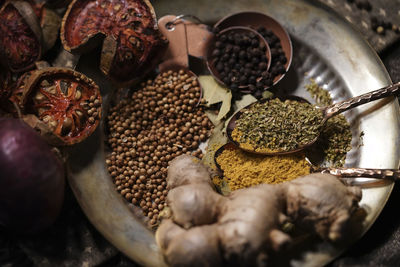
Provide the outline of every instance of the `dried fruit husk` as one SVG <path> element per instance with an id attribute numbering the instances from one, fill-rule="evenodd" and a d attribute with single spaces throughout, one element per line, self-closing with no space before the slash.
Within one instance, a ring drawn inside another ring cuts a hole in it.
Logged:
<path id="1" fill-rule="evenodd" d="M 25 0 L 29 2 L 39 20 L 42 36 L 42 46 L 44 53 L 53 47 L 58 37 L 59 31 L 61 24 L 61 17 L 54 11 L 47 7 L 44 2 L 38 3 L 33 0 Z"/>
<path id="2" fill-rule="evenodd" d="M 63 144 L 63 140 L 58 136 L 53 133 L 47 124 L 42 121 L 35 115 L 31 114 L 26 114 L 28 115 L 22 115 L 21 119 L 26 123 L 32 128 L 36 130 L 47 143 L 51 145 L 58 145 Z"/>
<path id="3" fill-rule="evenodd" d="M 59 34 L 59 30 L 61 25 L 61 18 L 57 13 L 50 9 L 44 6 L 41 8 L 40 17 L 40 24 L 42 31 L 43 41 L 43 45 L 44 51 L 48 51 L 49 50 L 53 47 L 57 40 Z"/>
<path id="4" fill-rule="evenodd" d="M 31 114 L 37 117 L 46 127 L 37 122 L 33 123 L 38 127 L 40 126 L 43 131 L 47 136 L 49 131 L 59 138 L 46 138 L 50 143 L 57 146 L 64 145 L 72 145 L 81 142 L 93 133 L 98 126 L 101 116 L 101 97 L 99 89 L 96 83 L 81 73 L 65 68 L 60 68 L 50 67 L 32 71 L 22 77 L 18 84 L 20 85 L 16 91 L 18 97 L 14 98 L 18 101 L 23 114 Z"/>
<path id="5" fill-rule="evenodd" d="M 0 19 L 2 22 L 0 25 L 0 45 L 3 49 L 0 50 L 1 60 L 2 63 L 13 72 L 20 72 L 28 70 L 34 67 L 34 62 L 40 58 L 42 54 L 41 39 L 42 41 L 42 34 L 39 22 L 34 10 L 28 2 L 20 1 L 11 1 L 13 2 L 8 2 L 0 9 Z"/>
<path id="6" fill-rule="evenodd" d="M 61 39 L 65 49 L 74 53 L 83 53 L 103 42 L 100 67 L 102 72 L 116 82 L 122 84 L 132 84 L 156 66 L 165 51 L 168 43 L 165 37 L 159 32 L 156 18 L 154 10 L 149 1 L 145 0 L 131 0 L 127 1 L 117 0 L 112 2 L 103 0 L 73 0 L 63 18 L 61 29 Z"/>

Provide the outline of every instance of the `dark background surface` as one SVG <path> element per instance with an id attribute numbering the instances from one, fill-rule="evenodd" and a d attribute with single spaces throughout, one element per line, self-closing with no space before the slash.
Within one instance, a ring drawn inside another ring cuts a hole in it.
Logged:
<path id="1" fill-rule="evenodd" d="M 75 200 L 71 192 L 67 189 L 66 199 L 62 213 L 55 225 L 39 236 L 29 237 L 18 237 L 0 231 L 0 266 L 122 266 L 138 266 L 120 253 L 100 235 L 88 221 Z M 400 25 L 400 0 L 386 0 L 370 1 L 371 10 L 367 11 L 363 7 L 367 1 L 329 0 L 321 0 L 340 14 L 362 32 L 365 37 L 379 54 L 385 65 L 394 83 L 400 80 L 400 33 L 387 28 L 389 22 L 395 25 Z M 396 184 L 387 204 L 375 223 L 365 235 L 340 257 L 331 263 L 329 267 L 350 266 L 400 266 L 400 216 L 399 212 L 400 206 L 400 187 Z M 377 34 L 372 16 L 387 23 L 385 34 Z"/>

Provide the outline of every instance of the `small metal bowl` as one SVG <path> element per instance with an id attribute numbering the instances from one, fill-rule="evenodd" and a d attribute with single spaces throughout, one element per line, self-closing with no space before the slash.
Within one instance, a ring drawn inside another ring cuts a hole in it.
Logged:
<path id="1" fill-rule="evenodd" d="M 268 60 L 266 70 L 268 71 L 270 67 L 271 63 L 271 53 L 270 48 L 268 44 L 261 34 L 260 34 L 255 30 L 251 28 L 247 27 L 239 26 L 231 26 L 233 27 L 228 27 L 218 32 L 217 35 L 212 38 L 209 42 L 207 50 L 207 56 L 206 63 L 209 70 L 212 75 L 216 80 L 219 83 L 225 87 L 229 87 L 223 82 L 222 78 L 216 68 L 215 63 L 215 59 L 212 55 L 212 51 L 214 50 L 215 46 L 216 37 L 220 35 L 225 34 L 230 32 L 241 33 L 248 33 L 250 32 L 256 35 L 261 43 L 262 43 L 266 46 L 265 54 Z M 241 91 L 246 91 L 248 86 L 244 85 L 239 87 Z"/>
<path id="2" fill-rule="evenodd" d="M 242 26 L 249 27 L 253 29 L 257 29 L 258 27 L 262 26 L 271 31 L 278 37 L 281 43 L 282 49 L 285 54 L 287 61 L 284 66 L 286 71 L 284 74 L 279 75 L 274 78 L 273 85 L 279 82 L 285 75 L 285 73 L 289 70 L 292 60 L 293 52 L 292 43 L 289 35 L 282 25 L 277 21 L 271 17 L 259 12 L 250 11 L 246 12 L 240 12 L 229 15 L 223 18 L 217 22 L 214 26 L 217 29 L 221 31 L 228 28 L 236 26 Z"/>

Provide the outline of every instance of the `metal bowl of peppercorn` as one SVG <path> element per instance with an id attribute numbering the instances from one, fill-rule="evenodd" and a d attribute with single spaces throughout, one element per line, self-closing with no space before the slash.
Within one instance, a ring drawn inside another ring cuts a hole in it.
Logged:
<path id="1" fill-rule="evenodd" d="M 217 29 L 221 31 L 227 28 L 235 26 L 243 26 L 251 28 L 255 30 L 260 34 L 261 34 L 268 44 L 271 51 L 271 65 L 269 71 L 272 81 L 271 86 L 277 84 L 285 75 L 291 65 L 293 53 L 292 43 L 289 35 L 283 26 L 273 18 L 260 12 L 249 11 L 247 12 L 239 12 L 226 16 L 217 22 L 214 26 Z"/>
<path id="2" fill-rule="evenodd" d="M 247 27 L 236 26 L 227 28 L 217 33 L 210 43 L 208 49 L 207 59 L 206 63 L 210 72 L 217 81 L 224 86 L 228 87 L 233 93 L 240 92 L 253 93 L 260 92 L 272 85 L 272 80 L 269 72 L 269 68 L 271 64 L 271 54 L 269 46 L 261 34 L 254 30 Z"/>

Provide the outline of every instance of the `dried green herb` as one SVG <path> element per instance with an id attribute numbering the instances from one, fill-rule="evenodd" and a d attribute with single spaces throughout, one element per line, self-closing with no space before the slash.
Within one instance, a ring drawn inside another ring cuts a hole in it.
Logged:
<path id="1" fill-rule="evenodd" d="M 264 103 L 256 103 L 249 108 L 242 112 L 241 116 L 236 122 L 237 126 L 232 134 L 233 139 L 241 144 L 248 145 L 257 151 L 274 152 L 290 151 L 309 143 L 315 139 L 320 134 L 321 122 L 323 117 L 323 113 L 312 105 L 308 103 L 291 100 L 282 101 L 276 98 Z"/>
<path id="2" fill-rule="evenodd" d="M 318 140 L 313 149 L 315 150 L 322 151 L 326 162 L 330 165 L 336 167 L 340 167 L 344 165 L 347 153 L 351 148 L 352 134 L 349 123 L 346 119 L 344 115 L 340 114 L 329 119 L 326 123 Z M 311 79 L 310 84 L 306 85 L 306 89 L 319 105 L 326 106 L 331 105 L 333 102 L 328 90 L 325 90 L 316 83 L 315 80 Z"/>
<path id="3" fill-rule="evenodd" d="M 332 98 L 331 97 L 329 91 L 325 90 L 316 83 L 314 79 L 310 79 L 310 81 L 311 83 L 306 85 L 305 87 L 308 92 L 310 93 L 311 97 L 315 100 L 318 105 L 327 106 L 333 104 Z"/>

